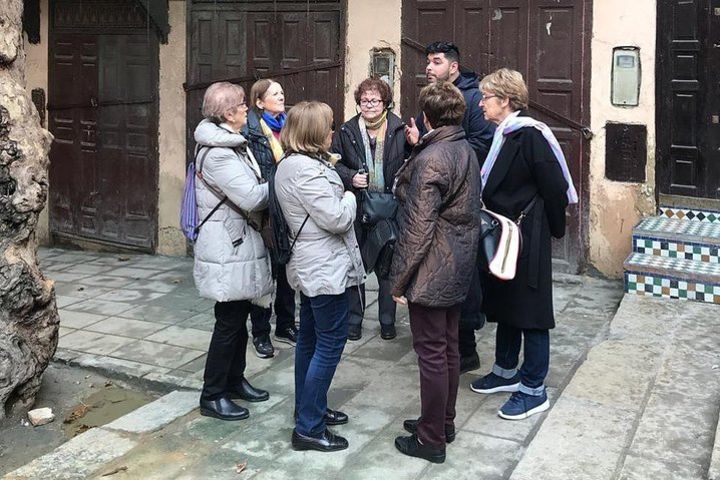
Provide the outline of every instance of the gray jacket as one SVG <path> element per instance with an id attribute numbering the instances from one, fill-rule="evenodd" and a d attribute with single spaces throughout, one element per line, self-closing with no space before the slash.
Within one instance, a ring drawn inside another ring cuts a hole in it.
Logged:
<path id="1" fill-rule="evenodd" d="M 353 226 L 356 214 L 356 199 L 352 193 L 344 194 L 344 187 L 339 175 L 329 162 L 298 154 L 291 154 L 279 163 L 275 177 L 275 184 L 278 200 L 291 232 L 297 232 L 308 214 L 308 220 L 299 235 L 286 269 L 289 285 L 310 297 L 321 295 L 335 295 L 343 293 L 347 287 L 356 286 L 365 282 L 365 273 Z"/>
<path id="2" fill-rule="evenodd" d="M 235 133 L 225 124 L 217 125 L 204 119 L 195 130 L 195 140 L 200 148 L 200 158 L 205 147 L 214 147 L 207 153 L 202 166 L 202 179 L 196 179 L 196 191 L 199 219 L 203 220 L 225 195 L 229 197 L 201 228 L 194 249 L 194 277 L 196 286 L 201 296 L 222 302 L 237 300 L 250 300 L 258 304 L 267 305 L 273 288 L 269 255 L 259 233 L 249 226 L 239 211 L 256 212 L 266 208 L 268 197 L 268 185 L 260 181 L 258 165 L 247 152 L 247 143 L 243 136 Z"/>

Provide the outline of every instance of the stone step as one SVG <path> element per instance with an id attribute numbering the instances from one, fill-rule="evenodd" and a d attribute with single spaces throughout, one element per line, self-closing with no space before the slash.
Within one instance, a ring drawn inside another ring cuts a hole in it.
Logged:
<path id="1" fill-rule="evenodd" d="M 677 258 L 671 258 L 634 252 L 625 260 L 624 269 L 625 292 L 667 298 L 694 300 L 709 303 L 720 304 L 720 264 L 701 262 Z"/>
<path id="2" fill-rule="evenodd" d="M 633 252 L 671 258 L 676 258 L 716 264 L 720 264 L 720 223 L 708 223 L 667 218 L 662 216 L 643 219 L 633 230 L 632 243 Z"/>
<path id="3" fill-rule="evenodd" d="M 720 211 L 704 208 L 683 207 L 667 206 L 659 206 L 660 215 L 667 218 L 683 220 L 684 221 L 691 221 L 720 224 Z"/>
<path id="4" fill-rule="evenodd" d="M 509 480 L 638 480 L 643 479 L 706 480 L 713 449 L 720 398 L 720 371 L 715 347 L 720 330 L 715 306 L 692 302 L 670 302 L 626 294 L 611 324 L 607 339 L 593 347 L 549 413 L 512 474 Z"/>

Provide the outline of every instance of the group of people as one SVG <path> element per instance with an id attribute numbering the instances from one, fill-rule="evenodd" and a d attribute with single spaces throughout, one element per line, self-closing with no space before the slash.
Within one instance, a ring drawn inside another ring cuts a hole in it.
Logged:
<path id="1" fill-rule="evenodd" d="M 286 112 L 282 85 L 271 79 L 258 80 L 250 90 L 249 104 L 242 87 L 226 82 L 214 83 L 205 92 L 202 110 L 205 119 L 195 128 L 198 211 L 203 221 L 196 243 L 194 277 L 201 296 L 215 300 L 215 324 L 207 357 L 200 403 L 201 414 L 225 420 L 247 419 L 249 411 L 232 400 L 267 401 L 269 393 L 250 384 L 245 376 L 248 315 L 252 321 L 253 346 L 264 359 L 274 354 L 269 335 L 273 299 L 276 318 L 275 338 L 295 345 L 295 403 L 292 448 L 299 450 L 337 451 L 348 447 L 348 441 L 327 427 L 348 423 L 348 414 L 328 408 L 327 394 L 347 340 L 361 339 L 365 302 L 366 266 L 361 251 L 369 232 L 363 221 L 362 192 L 393 194 L 398 206 L 395 220 L 398 232 L 389 277 L 379 279 L 379 315 L 381 339 L 395 339 L 396 304 L 408 306 L 413 345 L 419 359 L 421 415 L 402 424 L 410 435 L 396 437 L 395 446 L 402 453 L 435 462 L 445 461 L 446 444 L 455 440 L 455 409 L 460 373 L 479 368 L 474 332 L 485 320 L 497 323 L 495 362 L 490 373 L 471 383 L 471 390 L 484 394 L 507 392 L 512 394 L 498 412 L 501 417 L 515 421 L 546 410 L 549 405 L 544 384 L 549 364 L 549 330 L 554 327 L 551 269 L 551 238 L 564 235 L 566 205 L 578 201 L 562 151 L 548 127 L 528 116 L 528 90 L 521 73 L 503 68 L 481 79 L 461 69 L 458 48 L 450 42 L 436 42 L 426 47 L 428 85 L 419 92 L 419 115 L 406 124 L 392 112 L 392 91 L 384 81 L 368 77 L 354 91 L 359 113 L 336 129 L 331 108 L 323 103 L 301 101 Z M 515 220 L 522 216 L 522 249 L 515 278 L 506 282 L 477 267 L 482 207 Z M 259 228 L 270 196 L 269 181 L 291 235 L 292 252 L 286 265 L 273 265 Z M 294 320 L 296 290 L 300 295 L 299 329 Z M 519 366 L 519 353 L 524 344 L 523 364 Z"/>

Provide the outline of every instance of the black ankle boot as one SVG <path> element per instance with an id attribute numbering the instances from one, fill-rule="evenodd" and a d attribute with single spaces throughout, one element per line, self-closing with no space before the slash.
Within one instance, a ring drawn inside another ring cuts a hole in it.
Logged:
<path id="1" fill-rule="evenodd" d="M 267 391 L 253 387 L 247 380 L 243 377 L 239 384 L 233 386 L 230 391 L 233 398 L 238 398 L 250 402 L 261 402 L 269 399 L 269 394 Z"/>
<path id="2" fill-rule="evenodd" d="M 396 437 L 395 442 L 396 448 L 402 453 L 409 456 L 425 459 L 433 463 L 444 463 L 446 456 L 445 449 L 437 449 L 430 446 L 421 444 L 415 434 L 412 435 Z"/>
<path id="3" fill-rule="evenodd" d="M 403 422 L 403 427 L 407 432 L 412 434 L 416 434 L 417 430 L 417 426 L 419 422 L 419 419 L 408 419 Z M 445 433 L 446 443 L 452 443 L 455 439 L 455 428 L 445 425 Z"/>
<path id="4" fill-rule="evenodd" d="M 200 399 L 200 411 L 201 415 L 230 421 L 241 420 L 249 417 L 249 411 L 245 408 L 234 403 L 227 397 L 221 397 L 221 398 L 213 400 Z"/>

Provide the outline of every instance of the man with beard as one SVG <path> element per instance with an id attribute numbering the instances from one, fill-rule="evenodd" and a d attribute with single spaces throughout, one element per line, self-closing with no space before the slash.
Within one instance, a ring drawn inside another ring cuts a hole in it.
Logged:
<path id="1" fill-rule="evenodd" d="M 428 84 L 443 81 L 451 82 L 460 90 L 465 100 L 467 107 L 462 123 L 467 139 L 476 155 L 481 167 L 491 147 L 495 128 L 493 124 L 486 121 L 480 103 L 482 96 L 479 89 L 479 79 L 475 72 L 461 69 L 459 48 L 453 42 L 437 41 L 428 45 L 424 51 L 427 57 L 426 76 Z M 480 362 L 476 350 L 475 329 L 481 328 L 484 323 L 484 316 L 481 312 L 482 296 L 478 272 L 476 270 L 467 298 L 462 307 L 459 329 L 460 372 L 463 373 L 480 368 Z M 421 112 L 416 119 L 412 119 L 404 131 L 409 145 L 415 146 L 426 133 Z"/>

